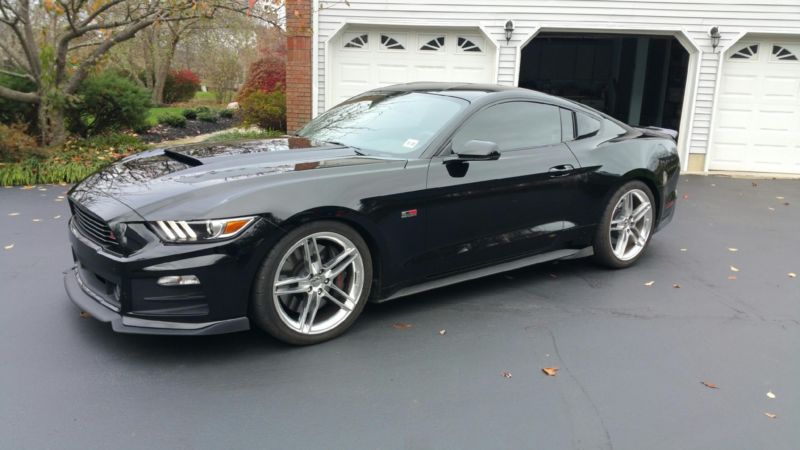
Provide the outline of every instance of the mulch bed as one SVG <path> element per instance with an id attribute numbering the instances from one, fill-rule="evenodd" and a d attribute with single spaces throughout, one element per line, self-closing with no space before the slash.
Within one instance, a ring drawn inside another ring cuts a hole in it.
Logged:
<path id="1" fill-rule="evenodd" d="M 146 133 L 142 133 L 137 136 L 146 143 L 156 143 L 164 141 L 168 141 L 210 133 L 238 126 L 240 121 L 235 118 L 219 118 L 216 123 L 196 120 L 188 120 L 185 128 L 177 128 L 159 124 L 149 129 Z"/>

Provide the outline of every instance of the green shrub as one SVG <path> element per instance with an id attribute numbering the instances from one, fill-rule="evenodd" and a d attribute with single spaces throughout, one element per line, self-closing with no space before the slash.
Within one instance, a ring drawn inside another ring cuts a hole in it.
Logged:
<path id="1" fill-rule="evenodd" d="M 0 161 L 7 162 L 17 162 L 32 156 L 39 156 L 42 152 L 38 147 L 35 139 L 26 133 L 27 126 L 23 124 L 16 124 L 6 125 L 0 122 Z"/>
<path id="2" fill-rule="evenodd" d="M 206 113 L 211 112 L 211 108 L 207 106 L 198 106 L 193 109 L 199 114 L 202 113 Z"/>
<path id="3" fill-rule="evenodd" d="M 139 86 L 129 79 L 110 72 L 105 72 L 86 78 L 77 91 L 77 100 L 72 102 L 67 108 L 66 115 L 68 126 L 71 131 L 84 137 L 110 131 L 116 131 L 128 129 L 144 129 L 147 125 L 146 121 L 150 102 L 150 95 L 149 91 Z"/>
<path id="4" fill-rule="evenodd" d="M 124 156 L 146 149 L 147 145 L 134 136 L 122 134 L 108 134 L 85 139 L 75 139 L 67 141 L 61 148 L 51 149 L 50 156 L 30 157 L 19 162 L 0 165 L 0 185 L 27 185 L 47 183 L 73 183 L 81 180 L 102 167 Z"/>
<path id="5" fill-rule="evenodd" d="M 183 117 L 184 117 L 189 120 L 193 120 L 197 119 L 197 111 L 193 109 L 184 109 L 181 113 Z"/>
<path id="6" fill-rule="evenodd" d="M 178 128 L 185 128 L 187 123 L 187 119 L 183 116 L 179 114 L 173 113 L 168 113 L 158 117 L 158 123 Z"/>
<path id="7" fill-rule="evenodd" d="M 263 129 L 282 130 L 286 130 L 286 101 L 284 92 L 278 90 L 268 93 L 267 92 L 255 91 L 250 93 L 240 101 L 240 109 L 243 122 L 246 125 L 257 125 Z"/>
<path id="8" fill-rule="evenodd" d="M 219 111 L 219 117 L 229 119 L 234 117 L 234 111 L 230 109 L 223 109 Z"/>
<path id="9" fill-rule="evenodd" d="M 217 114 L 213 112 L 202 112 L 197 115 L 197 119 L 201 121 L 213 123 L 217 122 L 218 118 Z"/>
<path id="10" fill-rule="evenodd" d="M 27 133 L 36 134 L 35 126 L 36 128 L 37 116 L 36 105 L 32 103 L 17 102 L 0 97 L 0 123 L 8 124 L 13 123 L 23 123 L 27 125 Z M 32 92 L 36 90 L 36 86 L 33 81 L 25 78 L 4 73 L 0 73 L 0 86 L 23 92 Z"/>

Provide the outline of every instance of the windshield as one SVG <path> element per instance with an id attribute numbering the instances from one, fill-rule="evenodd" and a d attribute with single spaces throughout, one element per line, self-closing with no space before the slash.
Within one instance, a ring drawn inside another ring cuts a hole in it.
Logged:
<path id="1" fill-rule="evenodd" d="M 411 93 L 374 94 L 355 97 L 335 107 L 313 120 L 299 131 L 298 135 L 313 140 L 342 144 L 369 154 L 386 154 L 394 156 L 418 156 L 441 128 L 469 103 L 464 99 L 427 93 L 413 92 Z"/>

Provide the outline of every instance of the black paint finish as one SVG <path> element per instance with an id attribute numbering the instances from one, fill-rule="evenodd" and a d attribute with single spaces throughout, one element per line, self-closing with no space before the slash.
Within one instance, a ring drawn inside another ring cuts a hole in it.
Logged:
<path id="1" fill-rule="evenodd" d="M 478 85 L 415 83 L 369 92 L 370 97 L 401 95 L 405 92 L 428 92 L 459 97 L 470 104 L 412 157 L 388 157 L 365 154 L 354 148 L 293 137 L 235 144 L 200 144 L 149 151 L 124 159 L 87 178 L 70 191 L 69 200 L 108 224 L 130 248 L 114 251 L 93 242 L 71 227 L 70 237 L 74 256 L 81 266 L 106 282 L 120 287 L 121 314 L 154 320 L 203 323 L 247 316 L 252 279 L 268 251 L 289 229 L 311 220 L 330 219 L 345 221 L 365 236 L 376 263 L 373 300 L 387 298 L 400 289 L 452 274 L 559 249 L 579 249 L 590 245 L 595 227 L 610 194 L 625 181 L 639 178 L 650 186 L 657 198 L 657 227 L 672 219 L 679 165 L 674 139 L 657 131 L 633 129 L 575 103 L 527 90 Z M 561 107 L 563 125 L 573 113 L 588 115 L 602 124 L 591 136 L 574 140 L 575 130 L 564 124 L 565 143 L 504 151 L 498 160 L 462 161 L 452 155 L 449 139 L 465 120 L 488 106 L 510 101 L 537 102 Z M 257 223 L 234 240 L 199 244 L 162 244 L 145 222 L 160 220 L 193 220 L 226 218 L 259 215 Z M 160 275 L 197 274 L 202 286 L 162 288 L 155 283 Z M 415 217 L 402 214 L 417 209 Z"/>

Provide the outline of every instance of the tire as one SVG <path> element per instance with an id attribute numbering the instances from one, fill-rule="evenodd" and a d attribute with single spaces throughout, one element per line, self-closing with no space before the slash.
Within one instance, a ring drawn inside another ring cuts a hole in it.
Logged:
<path id="1" fill-rule="evenodd" d="M 628 267 L 635 263 L 644 253 L 647 248 L 652 237 L 656 220 L 654 195 L 648 186 L 640 181 L 631 181 L 620 187 L 611 197 L 597 227 L 593 245 L 595 261 L 600 264 L 613 269 L 619 269 Z M 627 235 L 624 242 L 620 242 L 623 234 Z M 648 206 L 645 212 L 636 208 L 645 209 L 645 201 Z M 638 221 L 634 214 L 642 216 Z M 628 199 L 632 201 L 630 205 L 625 203 Z"/>
<path id="2" fill-rule="evenodd" d="M 320 221 L 305 224 L 293 230 L 283 237 L 268 254 L 257 274 L 254 283 L 250 316 L 257 326 L 275 338 L 292 345 L 311 345 L 335 338 L 347 330 L 359 316 L 368 300 L 372 283 L 372 262 L 368 246 L 359 233 L 345 224 L 333 221 Z"/>

